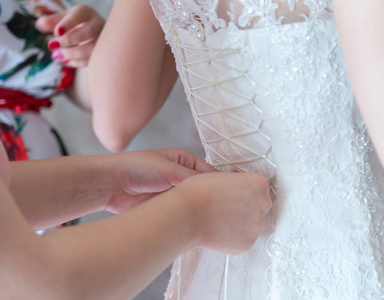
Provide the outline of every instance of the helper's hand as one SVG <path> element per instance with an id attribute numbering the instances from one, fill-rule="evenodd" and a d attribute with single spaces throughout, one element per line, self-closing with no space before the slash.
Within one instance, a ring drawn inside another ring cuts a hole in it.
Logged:
<path id="1" fill-rule="evenodd" d="M 129 209 L 153 197 L 178 185 L 185 179 L 195 174 L 210 172 L 215 172 L 215 169 L 200 159 L 186 151 L 181 149 L 162 149 L 164 150 L 142 151 L 137 151 L 118 154 L 110 156 L 105 156 L 105 163 L 111 171 L 111 175 L 114 182 L 114 192 L 111 196 L 106 208 L 109 212 L 120 213 Z"/>
<path id="2" fill-rule="evenodd" d="M 270 188 L 268 182 L 265 177 L 257 173 L 211 173 L 194 176 L 187 179 L 170 193 L 179 193 L 179 197 L 186 203 L 188 213 L 184 214 L 190 218 L 191 226 L 195 241 L 195 246 L 203 246 L 221 252 L 228 254 L 237 254 L 247 250 L 254 244 L 263 227 L 265 216 L 271 207 L 272 203 L 270 196 Z"/>
<path id="3" fill-rule="evenodd" d="M 53 34 L 54 37 L 50 40 L 48 46 L 52 53 L 52 59 L 59 60 L 68 66 L 78 68 L 87 66 L 92 52 L 104 25 L 105 21 L 94 9 L 86 5 L 78 5 L 64 11 L 51 15 L 41 16 L 36 23 L 36 28 L 42 32 L 49 34 Z"/>

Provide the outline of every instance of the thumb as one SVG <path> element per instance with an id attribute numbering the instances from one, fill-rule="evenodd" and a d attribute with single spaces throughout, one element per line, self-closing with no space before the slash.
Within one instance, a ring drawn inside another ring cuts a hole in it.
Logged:
<path id="1" fill-rule="evenodd" d="M 46 15 L 42 16 L 36 21 L 35 25 L 36 29 L 43 33 L 53 33 L 55 27 L 65 15 L 65 11 L 61 12 L 60 12 L 50 15 Z"/>

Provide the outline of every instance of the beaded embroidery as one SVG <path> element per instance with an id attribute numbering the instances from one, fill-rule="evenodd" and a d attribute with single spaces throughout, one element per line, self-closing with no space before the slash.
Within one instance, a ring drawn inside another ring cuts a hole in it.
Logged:
<path id="1" fill-rule="evenodd" d="M 209 162 L 221 171 L 257 171 L 269 178 L 276 192 L 276 200 L 260 237 L 250 252 L 234 257 L 229 257 L 203 249 L 190 250 L 176 261 L 166 296 L 170 299 L 241 300 L 268 299 L 379 299 L 384 295 L 382 283 L 384 279 L 383 247 L 384 217 L 384 176 L 354 101 L 332 13 L 331 3 L 327 0 L 186 0 L 182 1 L 152 0 L 152 6 L 175 56 L 178 70 Z"/>

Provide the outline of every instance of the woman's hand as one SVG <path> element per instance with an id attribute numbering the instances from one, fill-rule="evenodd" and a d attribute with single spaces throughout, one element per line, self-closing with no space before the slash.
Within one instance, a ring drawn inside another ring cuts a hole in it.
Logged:
<path id="1" fill-rule="evenodd" d="M 265 216 L 271 207 L 270 187 L 266 178 L 258 173 L 217 173 L 213 167 L 183 149 L 164 149 L 151 151 L 138 151 L 118 154 L 110 156 L 102 164 L 111 170 L 115 187 L 112 195 L 107 205 L 107 210 L 116 213 L 121 213 L 132 208 L 157 195 L 175 187 L 172 191 L 152 200 L 156 202 L 166 198 L 166 206 L 171 210 L 172 206 L 181 207 L 177 210 L 183 217 L 183 221 L 189 229 L 192 245 L 205 247 L 225 253 L 236 254 L 247 250 L 252 246 L 263 227 Z"/>
<path id="2" fill-rule="evenodd" d="M 210 172 L 216 172 L 216 170 L 208 164 L 185 150 L 173 148 L 175 149 L 167 149 L 148 151 L 137 151 L 118 154 L 106 157 L 105 162 L 106 168 L 112 169 L 111 173 L 114 179 L 115 185 L 114 192 L 108 202 L 106 209 L 111 212 L 116 213 L 120 213 L 132 208 L 146 200 L 151 198 L 178 185 L 185 179 L 196 174 Z"/>
<path id="3" fill-rule="evenodd" d="M 11 295 L 19 295 L 21 299 L 27 299 L 33 293 L 33 299 L 113 299 L 132 298 L 147 285 L 179 255 L 193 247 L 200 246 L 231 254 L 237 254 L 251 247 L 263 227 L 264 217 L 271 205 L 267 180 L 258 173 L 215 173 L 210 166 L 186 151 L 178 149 L 133 152 L 102 156 L 73 156 L 33 161 L 12 162 L 11 195 L 0 178 L 0 259 L 2 263 L 0 277 L 5 289 L 0 289 L 0 298 L 4 299 Z M 145 199 L 177 185 L 177 187 L 123 214 L 100 221 L 50 232 L 39 238 L 27 224 L 29 223 L 41 228 L 104 208 L 108 199 L 110 206 L 120 210 L 125 208 L 124 200 L 128 203 L 137 199 Z"/>
<path id="4" fill-rule="evenodd" d="M 143 151 L 136 151 L 110 155 L 71 156 L 32 161 L 12 162 L 11 167 L 12 174 L 11 178 L 10 189 L 25 218 L 37 230 L 44 229 L 94 212 L 106 210 L 116 213 L 120 213 L 130 209 L 150 198 L 172 188 L 188 177 L 196 174 L 216 171 L 211 166 L 183 149 L 166 149 L 165 150 Z"/>
<path id="5" fill-rule="evenodd" d="M 264 219 L 272 204 L 270 193 L 270 188 L 267 179 L 259 173 L 253 172 L 248 173 L 212 173 L 199 175 L 188 178 L 170 193 L 177 193 L 179 198 L 186 204 L 188 213 L 185 213 L 185 218 L 190 221 L 192 235 L 195 242 L 194 246 L 202 246 L 217 251 L 228 254 L 238 254 L 251 248 L 255 242 L 264 225 Z"/>
<path id="6" fill-rule="evenodd" d="M 51 15 L 41 16 L 36 23 L 36 28 L 40 31 L 49 34 L 53 34 L 53 38 L 49 42 L 48 46 L 52 53 L 52 59 L 60 61 L 70 67 L 77 68 L 86 67 L 96 42 L 103 28 L 105 21 L 94 9 L 86 5 L 78 5 L 64 11 Z"/>

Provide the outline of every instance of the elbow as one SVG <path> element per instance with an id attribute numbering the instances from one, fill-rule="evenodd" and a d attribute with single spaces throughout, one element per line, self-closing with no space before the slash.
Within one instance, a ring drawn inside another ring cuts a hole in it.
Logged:
<path id="1" fill-rule="evenodd" d="M 106 126 L 106 123 L 102 124 L 99 122 L 93 122 L 93 126 L 95 134 L 98 139 L 103 146 L 109 151 L 115 153 L 121 152 L 125 150 L 129 145 L 132 140 L 136 134 L 132 132 L 116 126 L 110 125 L 112 126 Z"/>
<path id="2" fill-rule="evenodd" d="M 154 111 L 145 107 L 131 107 L 130 109 L 118 107 L 110 108 L 112 107 L 104 108 L 95 106 L 93 112 L 93 129 L 96 136 L 104 147 L 111 152 L 120 152 L 124 151 L 139 132 L 147 125 L 154 115 Z"/>
<path id="3" fill-rule="evenodd" d="M 115 153 L 123 152 L 128 146 L 130 141 L 127 141 L 121 138 L 122 137 L 110 136 L 106 137 L 102 136 L 98 137 L 98 138 L 102 145 L 109 151 Z"/>

